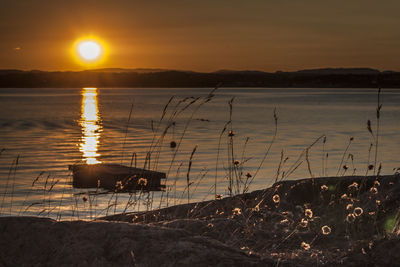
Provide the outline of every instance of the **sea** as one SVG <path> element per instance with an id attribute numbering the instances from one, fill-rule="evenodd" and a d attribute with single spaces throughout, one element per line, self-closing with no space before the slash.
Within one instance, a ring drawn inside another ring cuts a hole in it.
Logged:
<path id="1" fill-rule="evenodd" d="M 0 88 L 0 216 L 43 216 L 58 220 L 93 219 L 114 214 L 161 208 L 174 205 L 227 197 L 231 195 L 267 188 L 277 181 L 327 176 L 391 174 L 400 170 L 400 89 L 373 89 L 351 88 L 126 88 L 96 88 L 88 86 L 84 88 Z M 119 193 L 107 191 L 100 188 L 80 189 L 72 187 L 72 174 L 68 166 L 81 163 L 91 164 L 113 163 L 150 169 L 166 173 L 165 192 L 129 192 Z M 177 147 L 171 148 L 171 142 L 175 142 Z"/>

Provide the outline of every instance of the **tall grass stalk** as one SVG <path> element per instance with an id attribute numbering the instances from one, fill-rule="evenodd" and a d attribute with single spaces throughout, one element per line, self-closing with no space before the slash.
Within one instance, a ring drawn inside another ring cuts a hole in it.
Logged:
<path id="1" fill-rule="evenodd" d="M 15 184 L 16 173 L 19 162 L 19 160 L 20 156 L 18 155 L 15 162 L 13 173 L 13 180 L 11 192 L 10 203 L 10 216 L 12 212 L 13 199 Z"/>
<path id="2" fill-rule="evenodd" d="M 378 89 L 377 102 L 376 114 L 377 122 L 376 130 L 375 147 L 374 166 L 374 174 L 375 176 L 378 156 L 378 148 L 379 140 L 380 122 L 380 113 L 382 106 L 381 101 L 380 103 L 381 95 L 381 88 Z"/>
<path id="3" fill-rule="evenodd" d="M 0 209 L 0 215 L 3 211 L 3 209 L 5 202 L 6 197 L 8 193 L 8 188 L 9 182 L 11 178 L 12 173 L 14 168 L 14 165 L 17 163 L 15 162 L 17 161 L 13 160 L 9 169 L 9 170 L 6 183 L 5 189 L 3 195 L 2 201 Z"/>
<path id="4" fill-rule="evenodd" d="M 190 181 L 190 172 L 191 170 L 193 157 L 196 151 L 198 146 L 196 145 L 193 150 L 190 156 L 189 162 L 188 165 L 188 169 L 186 174 L 187 182 L 187 197 L 188 205 L 190 202 L 190 186 L 192 183 Z"/>
<path id="5" fill-rule="evenodd" d="M 134 102 L 132 102 L 130 109 L 130 111 L 127 122 L 125 131 L 124 140 L 122 146 L 121 165 L 123 163 L 124 153 L 126 141 L 129 128 L 130 121 L 131 119 L 132 113 L 134 106 Z"/>

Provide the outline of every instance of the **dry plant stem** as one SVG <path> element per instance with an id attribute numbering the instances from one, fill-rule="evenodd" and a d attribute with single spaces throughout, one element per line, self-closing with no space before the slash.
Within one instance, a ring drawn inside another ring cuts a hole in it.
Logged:
<path id="1" fill-rule="evenodd" d="M 203 100 L 194 110 L 191 114 L 185 125 L 184 129 L 178 142 L 171 160 L 168 170 L 166 174 L 166 183 L 168 178 L 177 154 L 181 145 L 183 139 L 186 133 L 191 121 L 192 121 L 194 116 L 197 112 L 202 106 L 210 101 L 211 101 L 214 96 L 214 92 L 218 89 L 218 86 L 211 90 L 210 93 Z M 180 111 L 183 111 L 187 107 L 198 101 L 201 98 L 196 98 L 185 107 Z M 161 208 L 162 203 L 164 194 L 164 192 L 161 193 L 159 208 Z"/>
<path id="2" fill-rule="evenodd" d="M 308 171 L 310 175 L 311 178 L 314 178 L 314 176 L 312 172 L 309 158 L 309 150 L 307 147 L 305 157 L 306 159 Z M 313 183 L 314 185 L 314 181 L 313 179 Z"/>
<path id="3" fill-rule="evenodd" d="M 321 136 L 317 138 L 314 142 L 302 151 L 299 156 L 296 160 L 289 168 L 286 172 L 287 174 L 280 179 L 281 182 L 284 178 L 287 178 L 304 162 L 301 160 L 306 153 L 306 151 L 311 149 L 315 144 L 323 138 L 325 137 L 325 135 L 321 135 Z"/>
<path id="4" fill-rule="evenodd" d="M 322 152 L 322 176 L 326 176 L 325 167 L 325 149 L 326 139 L 328 138 L 324 137 L 323 141 Z"/>
<path id="5" fill-rule="evenodd" d="M 123 163 L 124 153 L 125 146 L 128 132 L 130 120 L 131 120 L 132 113 L 134 105 L 134 103 L 132 102 L 129 115 L 128 118 L 128 120 L 126 126 L 124 140 L 122 146 L 121 165 Z"/>
<path id="6" fill-rule="evenodd" d="M 218 169 L 218 165 L 220 150 L 221 140 L 223 135 L 227 128 L 230 123 L 231 122 L 227 122 L 224 126 L 224 127 L 221 132 L 219 138 L 217 152 L 216 164 L 215 171 L 214 188 L 214 194 L 215 200 L 217 197 L 217 185 Z"/>
<path id="7" fill-rule="evenodd" d="M 283 161 L 284 153 L 282 149 L 281 151 L 281 155 L 280 160 L 277 171 L 275 179 L 275 183 L 277 182 L 279 177 L 281 168 Z"/>
<path id="8" fill-rule="evenodd" d="M 13 173 L 13 180 L 11 192 L 10 209 L 10 214 L 11 216 L 13 202 L 13 198 L 15 182 L 17 167 L 18 167 L 19 159 L 20 156 L 18 155 L 16 159 L 14 168 Z"/>
<path id="9" fill-rule="evenodd" d="M 5 188 L 3 195 L 3 197 L 0 210 L 0 214 L 2 213 L 5 201 L 6 196 L 8 192 L 8 187 L 10 178 L 14 167 L 15 161 L 16 160 L 13 160 L 11 166 L 10 166 L 8 175 Z"/>
<path id="10" fill-rule="evenodd" d="M 275 127 L 274 129 L 274 133 L 272 138 L 267 149 L 267 150 L 264 155 L 263 158 L 260 163 L 257 169 L 249 183 L 249 186 L 251 183 L 256 177 L 258 173 L 263 165 L 264 162 L 270 151 L 272 146 L 275 141 L 277 135 L 278 125 L 278 119 L 276 111 L 276 108 L 274 108 L 273 114 Z"/>
<path id="11" fill-rule="evenodd" d="M 190 179 L 190 173 L 192 164 L 192 160 L 194 155 L 196 151 L 198 146 L 196 145 L 193 150 L 190 156 L 188 167 L 187 174 L 186 173 L 187 181 L 187 195 L 188 205 L 190 202 L 190 184 L 191 186 Z"/>
<path id="12" fill-rule="evenodd" d="M 347 152 L 353 140 L 353 138 L 352 136 L 349 140 L 349 142 L 342 156 L 341 162 L 340 162 L 336 176 L 338 176 L 341 170 L 344 159 Z"/>
<path id="13" fill-rule="evenodd" d="M 380 111 L 382 107 L 382 105 L 380 102 L 381 87 L 378 91 L 377 107 L 376 111 L 377 125 L 376 132 L 375 145 L 375 149 L 374 166 L 374 176 L 376 172 L 377 159 L 378 157 L 378 149 L 379 139 L 380 121 Z"/>

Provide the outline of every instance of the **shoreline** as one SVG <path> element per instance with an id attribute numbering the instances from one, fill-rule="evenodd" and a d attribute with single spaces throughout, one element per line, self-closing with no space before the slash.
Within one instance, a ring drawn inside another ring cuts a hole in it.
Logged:
<path id="1" fill-rule="evenodd" d="M 152 211 L 121 214 L 100 218 L 94 221 L 55 221 L 51 219 L 32 217 L 1 217 L 0 261 L 4 266 L 15 265 L 93 265 L 148 266 L 156 265 L 169 266 L 177 265 L 268 266 L 299 266 L 321 264 L 341 264 L 346 266 L 365 265 L 385 266 L 400 260 L 397 252 L 400 247 L 399 228 L 400 178 L 399 174 L 380 176 L 355 176 L 311 178 L 278 182 L 266 189 L 216 200 L 179 205 Z"/>

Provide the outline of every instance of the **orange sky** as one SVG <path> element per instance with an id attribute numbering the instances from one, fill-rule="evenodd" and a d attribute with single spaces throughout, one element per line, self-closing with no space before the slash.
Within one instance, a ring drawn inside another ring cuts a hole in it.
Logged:
<path id="1" fill-rule="evenodd" d="M 400 1 L 396 0 L 377 1 L 369 0 L 334 0 L 278 0 L 213 0 L 191 1 L 187 0 L 139 1 L 129 0 L 65 1 L 43 0 L 0 0 L 0 69 L 80 70 L 88 67 L 78 65 L 69 52 L 74 40 L 90 34 L 100 37 L 108 44 L 110 50 L 106 60 L 97 68 L 115 67 L 120 68 L 158 68 L 203 71 L 213 71 L 221 69 L 277 71 L 325 67 L 370 67 L 382 70 L 400 70 L 400 17 L 398 13 L 400 9 Z"/>

